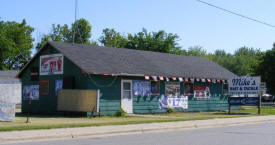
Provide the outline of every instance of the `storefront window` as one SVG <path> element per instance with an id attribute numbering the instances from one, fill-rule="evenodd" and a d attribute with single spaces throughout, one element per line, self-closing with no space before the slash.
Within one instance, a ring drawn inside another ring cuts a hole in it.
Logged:
<path id="1" fill-rule="evenodd" d="M 158 81 L 151 81 L 151 95 L 159 95 L 160 93 L 160 82 Z"/>
<path id="2" fill-rule="evenodd" d="M 222 94 L 225 95 L 228 93 L 228 83 L 224 83 L 226 84 L 223 83 L 223 84 Z"/>
<path id="3" fill-rule="evenodd" d="M 165 85 L 165 95 L 169 97 L 179 97 L 180 95 L 180 83 L 178 82 L 166 82 Z"/>
<path id="4" fill-rule="evenodd" d="M 193 89 L 194 85 L 193 83 L 184 83 L 184 95 L 193 95 L 194 91 Z"/>

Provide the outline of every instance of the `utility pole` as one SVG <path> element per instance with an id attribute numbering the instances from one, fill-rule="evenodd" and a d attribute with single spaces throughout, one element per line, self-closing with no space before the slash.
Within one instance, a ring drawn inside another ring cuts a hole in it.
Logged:
<path id="1" fill-rule="evenodd" d="M 74 24 L 76 22 L 77 14 L 77 6 L 78 0 L 75 0 L 75 19 Z M 74 44 L 75 38 L 75 29 L 74 27 L 73 34 L 73 39 L 72 43 Z"/>

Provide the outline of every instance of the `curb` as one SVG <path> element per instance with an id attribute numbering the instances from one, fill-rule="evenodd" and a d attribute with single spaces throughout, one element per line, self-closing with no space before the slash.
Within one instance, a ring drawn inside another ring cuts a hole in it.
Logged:
<path id="1" fill-rule="evenodd" d="M 6 143 L 23 142 L 33 141 L 50 140 L 62 139 L 83 138 L 93 138 L 109 136 L 129 134 L 134 134 L 156 132 L 171 131 L 175 130 L 192 129 L 206 128 L 215 127 L 224 127 L 238 125 L 253 124 L 260 123 L 275 122 L 275 115 L 270 116 L 245 117 L 237 118 L 229 118 L 215 119 L 205 120 L 185 121 L 171 122 L 157 123 L 139 124 L 123 125 L 105 126 L 91 127 L 69 128 L 54 129 L 44 130 L 34 130 L 18 131 L 4 132 L 0 132 L 0 144 Z"/>

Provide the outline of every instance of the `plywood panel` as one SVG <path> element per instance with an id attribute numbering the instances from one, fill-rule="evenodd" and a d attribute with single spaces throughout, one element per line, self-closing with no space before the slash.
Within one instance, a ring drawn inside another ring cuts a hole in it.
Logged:
<path id="1" fill-rule="evenodd" d="M 95 90 L 64 90 L 64 89 L 58 91 L 57 108 L 58 111 L 70 111 L 85 112 L 89 112 L 93 111 L 94 108 L 96 112 L 97 98 L 97 91 Z"/>

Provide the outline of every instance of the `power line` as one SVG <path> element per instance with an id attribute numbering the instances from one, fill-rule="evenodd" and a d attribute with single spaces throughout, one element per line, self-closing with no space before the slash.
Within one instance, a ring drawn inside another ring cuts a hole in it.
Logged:
<path id="1" fill-rule="evenodd" d="M 235 12 L 228 10 L 224 8 L 220 7 L 217 6 L 201 0 L 195 0 L 199 2 L 210 6 L 221 10 L 227 12 L 238 16 L 246 19 L 250 19 L 249 20 L 257 22 L 267 26 L 272 27 L 273 27 L 274 29 L 275 25 L 270 24 L 256 19 L 252 18 L 249 17 Z"/>

